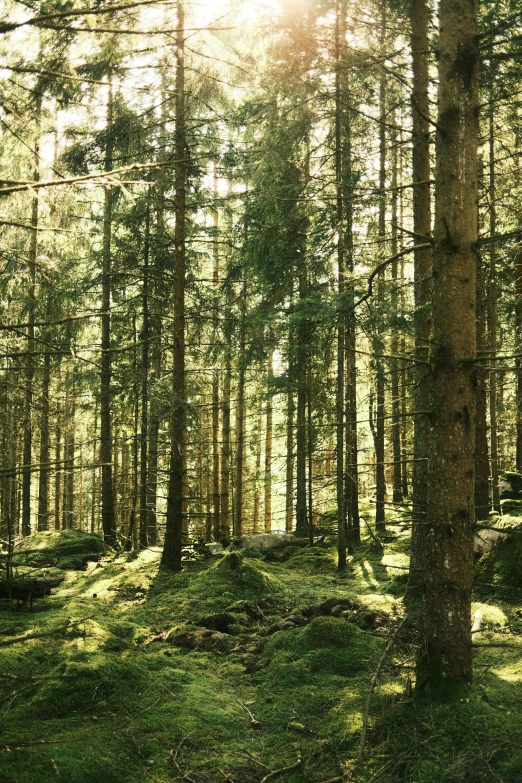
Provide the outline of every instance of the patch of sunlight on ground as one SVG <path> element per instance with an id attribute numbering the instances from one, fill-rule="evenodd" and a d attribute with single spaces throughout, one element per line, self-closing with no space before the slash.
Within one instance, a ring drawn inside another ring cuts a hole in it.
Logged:
<path id="1" fill-rule="evenodd" d="M 367 574 L 366 581 L 370 584 L 375 587 L 379 587 L 379 583 L 374 576 L 374 572 L 373 567 L 368 560 L 363 560 L 363 567 Z"/>
<path id="2" fill-rule="evenodd" d="M 472 605 L 472 616 L 474 616 L 476 612 L 481 612 L 483 623 L 490 624 L 501 627 L 508 625 L 508 619 L 505 613 L 497 606 L 485 603 L 473 602 Z"/>
<path id="3" fill-rule="evenodd" d="M 491 671 L 493 673 L 498 677 L 510 683 L 517 683 L 522 682 L 522 659 L 521 659 L 511 664 L 498 668 L 492 668 Z"/>
<path id="4" fill-rule="evenodd" d="M 114 562 L 119 563 L 123 563 L 128 571 L 135 570 L 142 570 L 144 566 L 150 565 L 154 564 L 160 560 L 162 550 L 158 547 L 154 548 L 149 548 L 142 550 L 136 558 L 130 561 L 120 558 Z"/>
<path id="5" fill-rule="evenodd" d="M 357 599 L 360 603 L 365 605 L 369 609 L 376 611 L 380 610 L 389 612 L 390 610 L 394 610 L 397 605 L 401 603 L 401 601 L 391 595 L 383 593 L 372 593 L 370 594 L 361 594 L 357 595 Z"/>
<path id="6" fill-rule="evenodd" d="M 394 553 L 386 554 L 381 561 L 381 563 L 387 570 L 390 576 L 395 576 L 403 573 L 409 566 L 409 556 L 405 553 L 396 552 Z"/>

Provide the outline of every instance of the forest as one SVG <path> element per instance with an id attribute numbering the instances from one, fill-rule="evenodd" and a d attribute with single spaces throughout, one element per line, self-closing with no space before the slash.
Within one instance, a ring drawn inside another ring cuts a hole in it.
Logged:
<path id="1" fill-rule="evenodd" d="M 514 0 L 78 0 L 4 0 L 0 32 L 0 783 L 88 783 L 218 783 L 345 783 L 522 783 L 522 335 L 522 10 Z"/>

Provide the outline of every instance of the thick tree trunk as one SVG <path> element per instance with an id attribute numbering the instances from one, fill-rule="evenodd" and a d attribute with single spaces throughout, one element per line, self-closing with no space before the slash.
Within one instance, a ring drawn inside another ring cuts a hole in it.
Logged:
<path id="1" fill-rule="evenodd" d="M 50 451 L 49 430 L 49 418 L 50 402 L 49 398 L 50 390 L 50 354 L 46 353 L 44 357 L 40 419 L 40 458 L 38 516 L 38 531 L 48 530 L 49 502 L 49 477 L 50 473 L 49 466 Z"/>
<path id="2" fill-rule="evenodd" d="M 441 0 L 439 8 L 439 98 L 437 132 L 436 198 L 433 258 L 433 340 L 431 354 L 431 437 L 429 471 L 427 558 L 424 590 L 423 643 L 417 663 L 417 691 L 422 692 L 426 687 L 439 688 L 470 682 L 472 674 L 471 603 L 474 513 L 475 391 L 476 326 L 475 321 L 476 282 L 477 198 L 478 90 L 478 70 L 477 3 L 460 0 Z"/>
<path id="3" fill-rule="evenodd" d="M 414 371 L 413 399 L 414 409 L 414 455 L 412 489 L 412 524 L 410 585 L 420 584 L 423 580 L 427 546 L 427 506 L 429 471 L 428 461 L 430 436 L 428 355 L 431 336 L 431 248 L 416 250 L 414 255 L 415 355 L 417 360 Z M 411 37 L 413 82 L 412 97 L 412 117 L 413 129 L 412 144 L 413 214 L 415 232 L 423 236 L 431 236 L 430 152 L 429 53 L 429 31 L 430 12 L 427 0 L 411 0 Z"/>
<path id="4" fill-rule="evenodd" d="M 112 373 L 111 362 L 111 258 L 112 194 L 110 186 L 105 186 L 103 233 L 102 303 L 102 342 L 100 388 L 100 460 L 102 464 L 101 496 L 102 510 L 102 528 L 105 542 L 111 546 L 116 546 L 116 529 L 113 484 L 113 455 L 111 401 L 111 377 Z M 106 127 L 107 136 L 105 158 L 105 170 L 109 172 L 112 168 L 113 148 L 112 130 L 113 118 L 113 104 L 112 85 L 110 82 L 108 93 Z"/>
<path id="5" fill-rule="evenodd" d="M 162 565 L 174 571 L 181 571 L 183 517 L 184 461 L 186 418 L 185 407 L 185 270 L 186 252 L 185 241 L 186 199 L 185 124 L 185 78 L 184 53 L 185 41 L 183 0 L 178 0 L 177 5 L 178 20 L 177 39 L 177 53 L 175 119 L 175 227 L 174 283 L 173 302 L 174 316 L 173 331 L 173 360 L 171 435 L 166 525 L 164 547 L 161 560 Z"/>

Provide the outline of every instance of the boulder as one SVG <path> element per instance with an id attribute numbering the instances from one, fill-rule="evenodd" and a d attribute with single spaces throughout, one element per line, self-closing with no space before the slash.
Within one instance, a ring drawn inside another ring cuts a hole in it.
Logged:
<path id="1" fill-rule="evenodd" d="M 296 542 L 296 538 L 293 534 L 279 533 L 266 533 L 262 534 L 256 534 L 243 538 L 241 544 L 242 547 L 248 549 L 271 549 L 284 546 Z"/>
<path id="2" fill-rule="evenodd" d="M 507 538 L 507 534 L 500 531 L 487 529 L 483 529 L 474 535 L 474 555 L 482 555 L 492 551 Z"/>

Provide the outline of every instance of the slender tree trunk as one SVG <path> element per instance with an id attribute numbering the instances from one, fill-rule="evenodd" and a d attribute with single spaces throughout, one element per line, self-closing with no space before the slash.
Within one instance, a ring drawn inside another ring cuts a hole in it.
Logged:
<path id="1" fill-rule="evenodd" d="M 496 244 L 493 240 L 489 245 L 489 302 L 488 315 L 490 362 L 489 385 L 490 441 L 491 472 L 492 482 L 492 509 L 500 513 L 499 471 L 498 460 L 497 417 L 497 387 L 498 375 L 496 371 L 497 336 L 497 305 Z M 489 198 L 490 236 L 494 237 L 496 233 L 495 164 L 494 133 L 494 121 L 492 95 L 490 94 L 489 131 Z"/>
<path id="2" fill-rule="evenodd" d="M 31 532 L 31 491 L 32 475 L 30 466 L 32 462 L 33 418 L 33 402 L 34 360 L 32 355 L 34 351 L 36 296 L 36 268 L 38 233 L 39 190 L 35 190 L 33 194 L 31 205 L 31 230 L 30 234 L 28 258 L 30 281 L 28 289 L 27 342 L 27 353 L 24 378 L 25 386 L 23 457 L 22 488 L 22 535 L 27 537 Z M 33 178 L 36 183 L 40 178 L 40 126 L 41 100 L 39 96 L 37 106 L 33 162 Z"/>
<path id="3" fill-rule="evenodd" d="M 50 402 L 49 398 L 50 390 L 50 354 L 46 353 L 44 357 L 40 422 L 40 459 L 39 486 L 38 517 L 38 530 L 48 530 L 49 500 L 49 476 L 50 472 L 49 467 L 50 452 L 49 429 L 49 416 Z"/>
<path id="4" fill-rule="evenodd" d="M 517 472 L 522 473 L 522 357 L 517 357 L 515 361 L 516 371 L 516 468 Z M 516 295 L 515 318 L 515 337 L 516 345 L 522 345 L 522 252 L 518 252 L 516 259 Z"/>
<path id="5" fill-rule="evenodd" d="M 376 505 L 375 522 L 377 533 L 385 533 L 385 496 L 386 490 L 385 473 L 385 372 L 383 359 L 380 355 L 383 351 L 382 338 L 376 333 L 374 339 L 376 381 L 375 442 L 376 477 Z M 378 230 L 381 249 L 381 255 L 385 255 L 386 219 L 386 197 L 385 193 L 386 177 L 386 144 L 385 123 L 386 89 L 385 75 L 383 71 L 380 81 L 380 99 L 379 151 L 380 161 L 379 184 L 379 209 Z M 384 295 L 383 277 L 381 273 L 378 284 L 378 306 L 380 310 Z M 382 42 L 384 47 L 385 15 L 385 7 L 383 2 L 382 9 Z"/>
<path id="6" fill-rule="evenodd" d="M 345 272 L 344 244 L 345 232 L 343 202 L 343 160 L 341 135 L 342 125 L 342 95 L 341 91 L 342 75 L 341 50 L 341 34 L 343 11 L 341 0 L 336 2 L 335 48 L 335 157 L 337 245 L 337 268 L 339 301 L 337 335 L 337 374 L 336 397 L 336 482 L 338 571 L 345 570 L 347 562 L 346 558 L 347 542 L 346 537 L 345 461 L 344 411 L 345 401 L 345 338 L 346 338 L 344 297 L 345 283 Z"/>
<path id="7" fill-rule="evenodd" d="M 58 403 L 56 413 L 55 458 L 56 463 L 54 489 L 54 526 L 55 530 L 60 530 L 61 524 L 61 479 L 63 474 L 61 461 L 62 455 L 61 449 L 62 447 L 62 433 L 61 410 L 60 403 Z"/>
<path id="8" fill-rule="evenodd" d="M 344 113 L 343 178 L 343 193 L 346 230 L 345 235 L 345 264 L 347 275 L 345 286 L 348 295 L 347 305 L 345 341 L 346 389 L 346 486 L 345 490 L 348 509 L 348 527 L 347 544 L 349 553 L 352 553 L 353 544 L 360 542 L 360 526 L 358 480 L 357 395 L 356 340 L 357 327 L 355 311 L 353 214 L 354 202 L 354 174 L 352 170 L 351 114 L 348 107 Z M 345 83 L 346 103 L 350 104 L 351 100 L 346 82 L 346 68 L 343 73 Z"/>
<path id="9" fill-rule="evenodd" d="M 219 413 L 220 409 L 219 394 L 219 376 L 216 370 L 213 375 L 212 386 L 212 449 L 213 471 L 213 522 L 214 538 L 219 539 L 221 530 L 220 497 L 220 465 L 219 442 Z M 213 342 L 217 343 L 218 333 L 218 324 L 219 318 L 217 297 L 219 284 L 219 247 L 218 243 L 219 229 L 219 213 L 216 206 L 213 216 L 214 233 L 213 256 L 213 282 L 215 301 L 213 312 Z M 218 197 L 218 186 L 217 173 L 214 166 L 214 198 Z"/>
<path id="10" fill-rule="evenodd" d="M 431 248 L 425 248 L 414 252 L 415 355 L 417 360 L 414 371 L 413 399 L 414 409 L 414 455 L 412 489 L 412 524 L 410 585 L 419 585 L 423 580 L 427 549 L 427 505 L 429 474 L 428 460 L 430 435 L 428 354 L 431 335 Z M 429 30 L 430 12 L 427 0 L 411 0 L 411 37 L 413 82 L 412 97 L 412 112 L 413 134 L 412 138 L 413 212 L 415 232 L 422 236 L 431 236 L 430 151 L 429 55 Z"/>
<path id="11" fill-rule="evenodd" d="M 112 373 L 111 362 L 111 240 L 112 218 L 112 192 L 110 186 L 105 186 L 103 234 L 102 302 L 102 340 L 100 390 L 100 460 L 102 464 L 101 496 L 102 502 L 102 524 L 104 539 L 109 546 L 117 546 L 113 481 L 113 453 L 111 403 L 111 377 Z M 105 157 L 105 170 L 110 171 L 113 166 L 113 140 L 112 136 L 113 108 L 112 84 L 109 82 L 107 106 L 106 129 L 107 135 Z"/>
<path id="12" fill-rule="evenodd" d="M 397 356 L 399 349 L 399 337 L 397 329 L 398 301 L 398 261 L 394 260 L 391 266 L 392 289 L 391 294 L 391 312 L 392 324 L 391 351 L 392 355 L 391 364 L 391 399 L 392 417 L 391 421 L 392 437 L 393 472 L 393 490 L 392 501 L 396 504 L 403 504 L 401 464 L 401 422 L 400 411 L 401 405 L 399 389 L 400 374 Z M 392 162 L 391 227 L 391 255 L 396 256 L 398 249 L 398 193 L 397 189 L 398 181 L 398 140 L 396 130 L 392 137 Z M 395 124 L 395 115 L 393 115 L 393 124 Z"/>
<path id="13" fill-rule="evenodd" d="M 479 252 L 476 261 L 476 328 L 477 356 L 483 360 L 477 364 L 476 373 L 476 428 L 475 451 L 475 514 L 477 520 L 487 520 L 489 516 L 489 451 L 488 442 L 487 409 L 486 372 L 487 355 L 486 314 L 487 306 L 484 262 Z M 479 184 L 482 177 L 482 166 L 479 165 Z"/>
<path id="14" fill-rule="evenodd" d="M 267 370 L 268 392 L 266 407 L 265 457 L 264 486 L 264 529 L 265 533 L 270 533 L 272 529 L 272 454 L 273 432 L 273 402 L 271 382 L 273 378 L 273 349 L 269 349 Z"/>
<path id="15" fill-rule="evenodd" d="M 294 488 L 294 419 L 295 407 L 293 390 L 289 387 L 287 395 L 287 420 L 286 425 L 287 429 L 286 448 L 286 466 L 285 529 L 287 533 L 291 533 L 293 528 L 293 510 Z M 260 450 L 258 447 L 258 453 L 260 457 Z M 254 521 L 256 519 L 254 510 Z"/>
<path id="16" fill-rule="evenodd" d="M 186 258 L 185 237 L 186 203 L 185 122 L 184 49 L 185 45 L 184 16 L 184 0 L 178 0 L 177 5 L 178 16 L 175 120 L 175 231 L 174 286 L 173 305 L 174 309 L 173 344 L 174 366 L 173 371 L 172 398 L 171 439 L 165 542 L 161 561 L 162 565 L 174 571 L 181 571 L 182 532 L 183 528 L 183 494 L 184 482 L 183 478 L 186 422 L 185 407 L 185 264 Z"/>
<path id="17" fill-rule="evenodd" d="M 424 592 L 423 641 L 417 664 L 417 690 L 446 688 L 449 693 L 455 684 L 471 682 L 472 674 L 471 600 L 473 554 L 474 494 L 476 325 L 475 320 L 476 280 L 477 201 L 478 91 L 478 68 L 477 3 L 460 0 L 441 0 L 439 7 L 439 97 L 437 131 L 436 195 L 433 258 L 433 340 L 431 354 L 431 438 L 429 467 L 430 477 L 427 514 L 429 528 Z"/>
<path id="18" fill-rule="evenodd" d="M 141 378 L 141 405 L 140 438 L 139 517 L 139 544 L 143 547 L 147 547 L 149 542 L 148 529 L 148 480 L 149 472 L 148 457 L 149 411 L 150 339 L 149 292 L 149 263 L 150 241 L 150 210 L 149 197 L 150 193 L 148 190 L 146 205 L 143 276 L 142 301 L 142 335 Z"/>
<path id="19" fill-rule="evenodd" d="M 235 537 L 241 537 L 243 528 L 243 510 L 244 446 L 245 400 L 245 368 L 246 326 L 245 322 L 246 312 L 246 275 L 242 285 L 241 304 L 240 341 L 238 363 L 238 379 L 236 413 L 236 467 L 234 504 L 235 510 L 233 522 Z"/>
<path id="20" fill-rule="evenodd" d="M 306 380 L 306 360 L 308 329 L 305 319 L 301 316 L 297 329 L 297 421 L 296 444 L 296 535 L 304 538 L 307 534 L 306 470 L 306 401 L 307 397 Z M 306 294 L 306 271 L 300 267 L 298 278 L 298 294 L 301 307 Z"/>
<path id="21" fill-rule="evenodd" d="M 231 527 L 230 471 L 231 459 L 231 451 L 230 447 L 231 439 L 231 410 L 230 406 L 231 388 L 231 359 L 230 355 L 231 347 L 227 339 L 225 362 L 225 370 L 223 386 L 222 407 L 222 449 L 221 472 L 221 501 L 220 505 L 221 515 L 221 536 L 225 539 L 230 539 Z M 227 317 L 231 313 L 227 307 Z"/>

